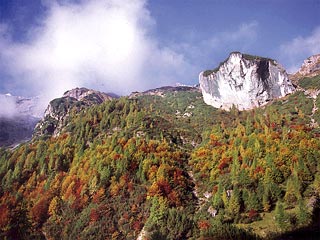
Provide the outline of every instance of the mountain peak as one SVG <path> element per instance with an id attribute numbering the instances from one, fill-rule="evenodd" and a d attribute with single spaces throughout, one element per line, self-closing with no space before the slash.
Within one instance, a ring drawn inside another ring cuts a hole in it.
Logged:
<path id="1" fill-rule="evenodd" d="M 284 68 L 273 59 L 245 54 L 238 52 L 232 52 L 226 60 L 221 63 L 215 70 L 208 70 L 200 73 L 199 77 L 200 87 L 202 91 L 204 100 L 207 104 L 218 108 L 229 109 L 234 105 L 240 110 L 247 109 L 251 109 L 265 104 L 269 101 L 276 98 L 282 97 L 294 91 L 294 87 L 288 78 L 288 76 Z"/>
<path id="2" fill-rule="evenodd" d="M 111 96 L 105 93 L 94 90 L 82 87 L 80 88 L 76 88 L 66 91 L 63 95 L 63 97 L 68 97 L 76 99 L 77 101 L 81 101 L 87 98 L 91 95 L 95 95 L 97 101 L 100 103 L 104 102 L 106 100 L 111 100 L 112 98 Z"/>
<path id="3" fill-rule="evenodd" d="M 112 100 L 113 97 L 105 93 L 98 91 L 81 87 L 83 88 L 76 88 L 65 92 L 61 98 L 57 98 L 51 101 L 46 109 L 45 114 L 43 118 L 37 125 L 35 129 L 34 136 L 48 135 L 59 135 L 64 126 L 67 124 L 67 118 L 72 110 L 78 112 L 85 108 L 93 105 L 100 104 L 108 100 Z"/>
<path id="4" fill-rule="evenodd" d="M 298 72 L 299 73 L 303 76 L 312 76 L 316 75 L 320 73 L 320 54 L 316 54 L 316 55 L 311 56 L 305 60 L 304 61 L 301 67 Z"/>

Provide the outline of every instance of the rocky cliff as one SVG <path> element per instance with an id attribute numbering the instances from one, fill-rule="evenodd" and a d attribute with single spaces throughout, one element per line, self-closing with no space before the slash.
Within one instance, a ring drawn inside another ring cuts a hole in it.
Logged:
<path id="1" fill-rule="evenodd" d="M 213 70 L 208 70 L 200 73 L 199 80 L 204 100 L 207 104 L 217 108 L 221 108 L 227 110 L 234 106 L 241 110 L 250 109 L 264 105 L 270 100 L 282 97 L 293 92 L 295 89 L 288 77 L 288 76 L 284 68 L 278 64 L 275 60 L 244 54 L 237 52 L 232 52 L 227 60 L 221 63 L 219 67 Z"/>
<path id="2" fill-rule="evenodd" d="M 316 54 L 316 55 L 311 56 L 305 60 L 299 70 L 295 73 L 290 75 L 289 77 L 292 82 L 298 85 L 300 85 L 299 82 L 300 81 L 304 78 L 312 78 L 316 77 L 320 75 L 320 54 Z"/>
<path id="3" fill-rule="evenodd" d="M 45 112 L 43 119 L 36 125 L 34 133 L 35 136 L 52 135 L 58 135 L 63 127 L 67 124 L 67 119 L 70 114 L 71 110 L 78 112 L 86 107 L 94 105 L 103 103 L 104 101 L 111 100 L 113 97 L 105 93 L 85 88 L 75 88 L 64 93 L 62 97 L 52 100 L 49 104 Z"/>
<path id="4" fill-rule="evenodd" d="M 299 74 L 303 76 L 307 76 L 311 77 L 312 76 L 319 75 L 320 73 L 320 54 L 316 54 L 318 55 L 314 55 L 305 60 L 304 61 L 301 67 L 298 72 Z"/>

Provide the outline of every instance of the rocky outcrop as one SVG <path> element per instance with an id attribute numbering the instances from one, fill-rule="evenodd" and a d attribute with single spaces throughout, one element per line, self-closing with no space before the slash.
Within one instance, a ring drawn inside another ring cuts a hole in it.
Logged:
<path id="1" fill-rule="evenodd" d="M 274 99 L 282 97 L 293 92 L 295 89 L 288 77 L 288 76 L 284 68 L 278 64 L 275 60 L 243 54 L 236 52 L 230 54 L 229 58 L 222 62 L 217 69 L 205 71 L 200 73 L 199 78 L 200 86 L 203 96 L 204 101 L 209 105 L 227 110 L 234 106 L 241 110 L 250 109 L 261 106 Z"/>
<path id="2" fill-rule="evenodd" d="M 43 119 L 35 126 L 34 136 L 51 136 L 51 135 L 55 136 L 60 134 L 61 130 L 65 127 L 67 123 L 67 119 L 70 114 L 71 110 L 78 112 L 83 109 L 90 106 L 103 103 L 105 101 L 110 100 L 114 97 L 109 96 L 108 94 L 93 90 L 85 88 L 76 88 L 71 90 L 64 93 L 63 97 L 52 100 L 49 104 L 46 110 Z"/>
<path id="3" fill-rule="evenodd" d="M 320 75 L 320 54 L 315 55 L 311 56 L 305 60 L 299 70 L 295 73 L 290 75 L 289 77 L 292 82 L 297 85 L 301 85 L 299 83 L 299 81 L 305 78 L 311 78 Z"/>
<path id="4" fill-rule="evenodd" d="M 298 72 L 301 76 L 307 76 L 311 77 L 320 74 L 320 54 L 316 54 L 318 55 L 314 55 L 305 60 L 304 61 L 301 67 Z"/>
<path id="5" fill-rule="evenodd" d="M 91 103 L 96 104 L 100 104 L 105 101 L 108 100 L 110 100 L 114 97 L 112 97 L 108 94 L 101 92 L 85 88 L 76 88 L 66 92 L 63 94 L 63 98 L 67 98 L 67 97 L 75 99 L 78 101 L 82 101 Z"/>

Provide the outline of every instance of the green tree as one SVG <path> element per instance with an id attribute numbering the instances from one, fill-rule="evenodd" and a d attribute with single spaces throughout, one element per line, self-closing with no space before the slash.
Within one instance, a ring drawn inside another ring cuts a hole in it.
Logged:
<path id="1" fill-rule="evenodd" d="M 246 208 L 248 209 L 246 210 L 250 210 L 252 209 L 256 211 L 259 211 L 261 208 L 261 202 L 259 201 L 258 194 L 254 192 L 250 192 L 249 195 L 249 196 Z"/>
<path id="2" fill-rule="evenodd" d="M 297 221 L 299 226 L 303 226 L 308 225 L 311 221 L 311 215 L 303 199 L 300 199 L 298 202 L 297 217 Z"/>
<path id="3" fill-rule="evenodd" d="M 230 198 L 229 203 L 228 201 L 227 211 L 229 215 L 233 217 L 237 217 L 240 212 L 240 193 L 238 188 L 236 187 L 235 187 L 232 192 Z"/>
<path id="4" fill-rule="evenodd" d="M 287 206 L 292 207 L 294 207 L 299 199 L 301 198 L 300 189 L 300 185 L 301 185 L 297 177 L 295 176 L 293 176 L 288 178 L 286 188 L 286 192 L 284 198 L 285 201 Z"/>
<path id="5" fill-rule="evenodd" d="M 217 191 L 214 196 L 213 201 L 213 206 L 216 208 L 222 208 L 223 206 L 222 193 L 223 195 L 223 188 L 221 182 L 219 182 L 218 186 Z"/>
<path id="6" fill-rule="evenodd" d="M 275 213 L 275 221 L 278 227 L 282 230 L 287 230 L 290 225 L 289 218 L 288 214 L 285 211 L 283 204 L 279 200 L 276 205 Z"/>

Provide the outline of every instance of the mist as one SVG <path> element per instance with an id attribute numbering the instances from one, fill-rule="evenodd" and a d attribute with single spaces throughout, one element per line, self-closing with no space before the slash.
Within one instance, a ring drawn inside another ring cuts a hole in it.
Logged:
<path id="1" fill-rule="evenodd" d="M 15 99 L 10 96 L 0 94 L 0 118 L 11 118 L 15 116 L 17 114 L 16 105 Z"/>

